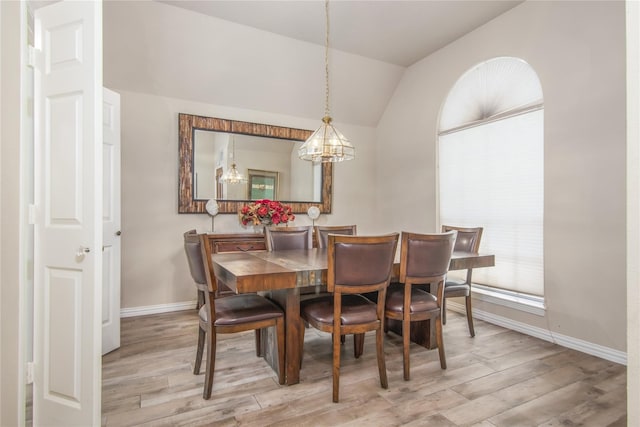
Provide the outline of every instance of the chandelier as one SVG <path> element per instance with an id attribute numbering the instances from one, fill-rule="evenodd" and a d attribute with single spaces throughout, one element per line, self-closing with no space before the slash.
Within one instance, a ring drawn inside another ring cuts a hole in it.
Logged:
<path id="1" fill-rule="evenodd" d="M 301 159 L 316 162 L 339 162 L 354 159 L 355 155 L 355 148 L 343 134 L 332 125 L 332 119 L 329 112 L 329 62 L 328 58 L 329 50 L 329 0 L 325 0 L 326 31 L 325 44 L 325 114 L 322 120 L 322 124 L 305 142 L 298 150 L 298 157 Z"/>
<path id="2" fill-rule="evenodd" d="M 232 135 L 232 164 L 231 168 L 227 169 L 220 179 L 224 183 L 230 184 L 243 183 L 247 183 L 247 178 L 242 175 L 238 170 L 235 161 L 236 157 L 235 152 L 235 139 Z"/>

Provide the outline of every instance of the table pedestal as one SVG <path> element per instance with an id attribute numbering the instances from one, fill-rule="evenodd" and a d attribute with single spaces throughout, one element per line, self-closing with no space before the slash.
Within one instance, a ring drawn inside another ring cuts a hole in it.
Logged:
<path id="1" fill-rule="evenodd" d="M 426 320 L 422 321 L 410 322 L 410 337 L 411 341 L 420 345 L 428 349 L 432 349 L 437 348 L 437 343 L 431 337 L 435 337 L 435 321 L 432 326 L 430 320 Z M 394 319 L 387 319 L 388 325 L 388 330 L 397 334 L 397 335 L 402 336 L 402 322 Z"/>

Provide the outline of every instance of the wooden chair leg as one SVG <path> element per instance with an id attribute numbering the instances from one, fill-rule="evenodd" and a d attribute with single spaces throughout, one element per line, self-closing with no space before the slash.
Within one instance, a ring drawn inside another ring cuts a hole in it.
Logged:
<path id="1" fill-rule="evenodd" d="M 201 364 L 202 360 L 205 343 L 206 336 L 206 332 L 203 328 L 199 327 L 198 335 L 198 339 L 195 363 L 194 364 L 194 369 L 193 373 L 197 376 L 200 372 Z"/>
<path id="2" fill-rule="evenodd" d="M 199 310 L 205 303 L 205 295 L 203 291 L 199 290 L 197 292 L 197 304 L 196 309 Z"/>
<path id="3" fill-rule="evenodd" d="M 446 361 L 444 345 L 443 340 L 443 330 L 441 318 L 440 316 L 437 316 L 436 320 L 436 339 L 441 367 L 441 369 L 447 369 Z"/>
<path id="4" fill-rule="evenodd" d="M 341 347 L 340 340 L 340 336 L 339 332 L 336 331 L 332 334 L 333 348 L 333 402 L 338 403 L 339 401 L 339 387 L 340 365 L 340 353 Z"/>
<path id="5" fill-rule="evenodd" d="M 376 349 L 378 365 L 381 387 L 387 390 L 388 384 L 386 369 L 384 350 L 384 335 L 382 327 L 379 327 L 376 331 Z"/>
<path id="6" fill-rule="evenodd" d="M 446 298 L 443 298 L 442 301 L 442 311 L 441 309 L 442 317 L 442 324 L 445 325 L 446 325 Z"/>
<path id="7" fill-rule="evenodd" d="M 410 359 L 409 355 L 410 349 L 410 317 L 405 313 L 404 315 L 406 318 L 402 320 L 402 327 L 403 349 L 403 368 L 404 380 L 406 381 L 410 380 Z"/>
<path id="8" fill-rule="evenodd" d="M 360 357 L 363 353 L 365 334 L 363 333 L 359 333 L 361 334 L 355 334 L 353 335 L 354 343 L 354 356 L 356 359 Z"/>
<path id="9" fill-rule="evenodd" d="M 303 354 L 304 346 L 305 329 L 304 324 L 308 325 L 308 322 L 304 321 L 302 321 L 303 325 L 300 329 L 300 331 L 299 354 L 299 369 L 303 368 L 302 367 Z"/>
<path id="10" fill-rule="evenodd" d="M 341 335 L 340 340 L 341 340 L 341 344 L 344 344 L 346 341 L 346 337 L 345 335 Z"/>
<path id="11" fill-rule="evenodd" d="M 207 400 L 211 397 L 214 374 L 215 367 L 216 347 L 216 337 L 215 330 L 211 330 L 206 334 L 207 338 L 206 341 L 207 355 L 204 388 L 203 394 L 203 398 Z"/>
<path id="12" fill-rule="evenodd" d="M 284 384 L 285 382 L 286 367 L 285 366 L 285 331 L 284 318 L 283 316 L 276 319 L 276 335 L 278 356 L 278 365 L 279 369 L 278 376 L 279 384 Z M 304 334 L 304 328 L 302 328 L 302 334 Z"/>
<path id="13" fill-rule="evenodd" d="M 473 320 L 472 314 L 471 295 L 465 297 L 466 303 L 466 313 L 468 324 L 470 335 L 472 337 L 476 336 L 475 335 Z"/>
<path id="14" fill-rule="evenodd" d="M 256 357 L 262 357 L 263 355 L 261 340 L 262 334 L 262 330 L 260 329 L 256 329 L 255 332 L 255 339 L 256 353 Z"/>

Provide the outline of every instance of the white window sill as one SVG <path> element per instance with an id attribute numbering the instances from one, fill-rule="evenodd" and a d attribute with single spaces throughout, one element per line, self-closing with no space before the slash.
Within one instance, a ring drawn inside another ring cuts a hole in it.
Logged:
<path id="1" fill-rule="evenodd" d="M 535 296 L 486 286 L 474 283 L 472 286 L 472 295 L 474 299 L 490 303 L 507 307 L 539 316 L 545 316 L 546 308 L 544 301 L 544 297 Z"/>

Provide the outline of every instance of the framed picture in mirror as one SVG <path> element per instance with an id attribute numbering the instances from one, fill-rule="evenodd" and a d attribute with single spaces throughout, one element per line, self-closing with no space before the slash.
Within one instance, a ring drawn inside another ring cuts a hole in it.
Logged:
<path id="1" fill-rule="evenodd" d="M 278 197 L 278 183 L 279 172 L 248 169 L 248 192 L 250 200 L 256 200 L 265 199 L 276 200 Z"/>

